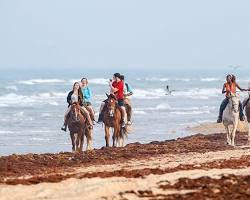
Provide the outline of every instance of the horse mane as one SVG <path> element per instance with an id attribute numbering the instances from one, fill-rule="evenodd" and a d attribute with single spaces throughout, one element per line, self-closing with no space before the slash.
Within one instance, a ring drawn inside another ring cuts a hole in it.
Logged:
<path id="1" fill-rule="evenodd" d="M 113 94 L 108 94 L 110 95 L 107 94 L 105 95 L 109 98 L 107 99 L 112 99 L 117 100 L 116 96 Z"/>

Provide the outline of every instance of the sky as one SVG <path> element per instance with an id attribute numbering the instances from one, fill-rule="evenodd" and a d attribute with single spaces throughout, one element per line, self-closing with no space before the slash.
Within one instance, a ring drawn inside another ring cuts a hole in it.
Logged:
<path id="1" fill-rule="evenodd" d="M 100 69 L 121 67 L 131 69 L 146 69 L 180 67 L 195 67 L 216 68 L 231 65 L 240 65 L 246 67 L 250 65 L 250 1 L 246 0 L 139 0 L 87 0 L 0 0 L 0 69 L 9 68 L 52 68 L 56 69 L 78 67 L 86 67 Z"/>

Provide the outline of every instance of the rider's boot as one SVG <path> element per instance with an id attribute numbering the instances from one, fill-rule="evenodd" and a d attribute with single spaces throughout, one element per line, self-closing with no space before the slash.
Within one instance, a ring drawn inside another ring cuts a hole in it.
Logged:
<path id="1" fill-rule="evenodd" d="M 66 132 L 67 131 L 68 119 L 69 116 L 67 115 L 64 120 L 64 123 L 62 127 L 61 126 L 61 130 Z"/>
<path id="2" fill-rule="evenodd" d="M 103 113 L 100 113 L 98 118 L 98 122 L 96 123 L 102 123 L 103 121 Z"/>
<path id="3" fill-rule="evenodd" d="M 239 110 L 240 114 L 239 113 L 240 117 L 240 121 L 245 121 L 245 118 L 243 110 L 243 106 L 241 102 L 240 102 L 239 106 Z"/>
<path id="4" fill-rule="evenodd" d="M 67 124 L 66 126 L 65 122 L 61 128 L 61 130 L 66 132 L 67 130 Z"/>

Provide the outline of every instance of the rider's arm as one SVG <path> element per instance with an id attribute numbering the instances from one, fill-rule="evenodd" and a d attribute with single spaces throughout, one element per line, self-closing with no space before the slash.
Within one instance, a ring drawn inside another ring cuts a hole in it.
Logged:
<path id="1" fill-rule="evenodd" d="M 225 92 L 229 92 L 230 91 L 226 91 L 226 89 L 225 85 L 223 85 L 222 94 L 227 93 Z"/>
<path id="2" fill-rule="evenodd" d="M 118 91 L 118 89 L 113 87 L 114 86 L 110 86 L 111 88 L 112 93 L 114 93 Z"/>
<path id="3" fill-rule="evenodd" d="M 69 92 L 67 98 L 67 102 L 70 106 L 71 104 L 71 98 L 72 92 Z"/>
<path id="4" fill-rule="evenodd" d="M 133 94 L 133 92 L 130 86 L 130 84 L 129 86 L 126 82 L 127 92 L 129 92 L 125 95 L 128 96 L 132 96 Z"/>
<path id="5" fill-rule="evenodd" d="M 84 97 L 89 100 L 91 98 L 92 94 L 90 89 L 88 87 L 84 95 Z"/>
<path id="6" fill-rule="evenodd" d="M 110 82 L 109 85 L 111 89 L 111 93 L 114 93 L 118 91 L 119 89 L 118 88 L 114 88 L 112 84 L 112 82 Z"/>
<path id="7" fill-rule="evenodd" d="M 246 89 L 242 89 L 236 82 L 236 87 L 241 91 L 249 91 Z"/>

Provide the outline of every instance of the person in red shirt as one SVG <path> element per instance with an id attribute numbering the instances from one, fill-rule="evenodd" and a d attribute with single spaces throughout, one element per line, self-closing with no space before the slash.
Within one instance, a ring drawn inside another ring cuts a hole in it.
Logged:
<path id="1" fill-rule="evenodd" d="M 126 110 L 124 104 L 124 84 L 120 77 L 122 76 L 118 73 L 115 73 L 113 77 L 113 80 L 110 80 L 109 84 L 110 88 L 110 94 L 114 94 L 116 96 L 118 104 L 121 108 L 122 112 L 122 127 L 125 127 L 126 123 L 125 124 L 126 118 Z M 103 120 L 103 112 L 102 112 L 106 102 L 106 99 L 102 104 L 100 108 L 99 117 L 98 122 L 102 122 Z"/>

